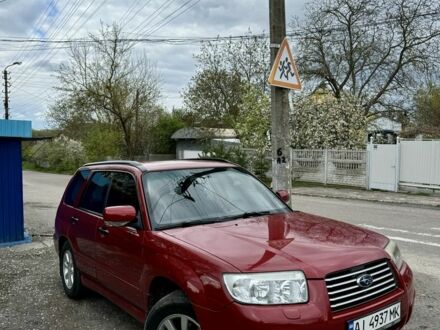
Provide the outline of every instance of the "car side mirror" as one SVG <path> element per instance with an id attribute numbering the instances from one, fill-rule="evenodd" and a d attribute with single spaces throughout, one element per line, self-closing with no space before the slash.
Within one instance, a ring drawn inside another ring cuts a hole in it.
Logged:
<path id="1" fill-rule="evenodd" d="M 110 227 L 122 227 L 126 225 L 132 221 L 136 218 L 136 210 L 133 206 L 127 205 L 122 206 L 118 206 L 106 207 L 103 214 L 103 219 L 106 225 Z"/>
<path id="2" fill-rule="evenodd" d="M 290 195 L 288 191 L 286 190 L 280 190 L 276 192 L 277 196 L 283 201 L 286 203 L 288 203 L 290 199 Z"/>

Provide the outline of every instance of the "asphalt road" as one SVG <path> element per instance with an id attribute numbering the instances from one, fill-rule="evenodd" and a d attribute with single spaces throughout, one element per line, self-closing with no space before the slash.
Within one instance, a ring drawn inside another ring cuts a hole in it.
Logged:
<path id="1" fill-rule="evenodd" d="M 23 174 L 25 226 L 29 233 L 33 235 L 52 235 L 54 231 L 54 220 L 57 208 L 69 180 L 71 176 L 65 175 L 57 175 L 46 173 L 28 171 L 24 171 Z"/>
<path id="2" fill-rule="evenodd" d="M 95 295 L 80 301 L 71 301 L 63 295 L 57 272 L 57 261 L 52 247 L 37 249 L 0 249 L 0 325 L 0 329 L 100 329 L 104 328 L 141 329 L 142 327 L 129 316 L 102 297 Z M 440 329 L 440 210 L 357 201 L 298 196 L 294 196 L 294 208 L 303 211 L 344 221 L 378 231 L 398 241 L 405 259 L 411 266 L 415 274 L 417 295 L 416 307 L 411 321 L 405 330 L 428 329 Z M 26 221 L 25 226 L 37 241 L 53 233 L 53 221 L 58 203 L 69 179 L 69 176 L 48 174 L 33 172 L 24 172 L 25 217 Z"/>

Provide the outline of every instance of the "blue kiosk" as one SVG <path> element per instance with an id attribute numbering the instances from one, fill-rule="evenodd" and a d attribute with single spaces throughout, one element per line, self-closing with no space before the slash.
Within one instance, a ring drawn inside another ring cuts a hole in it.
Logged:
<path id="1" fill-rule="evenodd" d="M 31 241 L 29 236 L 25 233 L 24 228 L 23 191 L 22 166 L 22 161 L 21 142 L 24 140 L 32 140 L 32 126 L 31 121 L 11 120 L 0 120 L 0 247 L 9 246 L 29 242 Z"/>

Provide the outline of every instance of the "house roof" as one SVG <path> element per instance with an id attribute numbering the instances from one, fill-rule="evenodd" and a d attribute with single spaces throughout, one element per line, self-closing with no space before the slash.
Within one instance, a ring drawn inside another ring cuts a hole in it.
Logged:
<path id="1" fill-rule="evenodd" d="M 233 129 L 211 128 L 183 128 L 176 131 L 171 137 L 172 139 L 177 140 L 188 140 L 188 139 L 192 140 L 197 139 L 195 140 L 204 139 L 233 139 L 237 138 L 237 132 Z"/>
<path id="2" fill-rule="evenodd" d="M 32 138 L 32 125 L 31 121 L 15 120 L 4 120 L 0 119 L 0 137 L 5 138 Z"/>

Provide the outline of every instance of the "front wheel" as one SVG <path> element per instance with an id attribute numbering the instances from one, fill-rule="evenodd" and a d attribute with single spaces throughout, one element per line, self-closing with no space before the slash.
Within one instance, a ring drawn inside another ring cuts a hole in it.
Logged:
<path id="1" fill-rule="evenodd" d="M 63 286 L 65 292 L 68 297 L 73 299 L 77 299 L 81 297 L 84 290 L 81 282 L 81 278 L 80 273 L 76 265 L 72 250 L 68 242 L 66 242 L 63 246 L 61 250 L 60 259 L 60 274 Z"/>
<path id="2" fill-rule="evenodd" d="M 200 330 L 200 326 L 197 321 L 195 314 L 189 301 L 181 291 L 174 291 L 158 301 L 151 309 L 145 322 L 144 330 Z"/>

